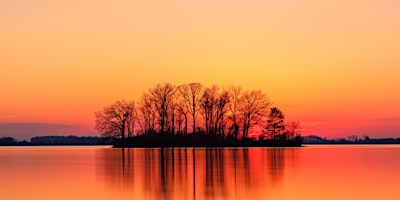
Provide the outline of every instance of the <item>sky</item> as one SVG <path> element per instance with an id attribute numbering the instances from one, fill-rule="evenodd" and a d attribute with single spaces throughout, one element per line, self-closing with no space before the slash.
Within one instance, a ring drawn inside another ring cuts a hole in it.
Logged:
<path id="1" fill-rule="evenodd" d="M 368 135 L 372 137 L 400 137 L 400 83 L 398 79 L 400 72 L 400 0 L 346 0 L 330 1 L 308 0 L 272 0 L 224 1 L 206 0 L 198 1 L 168 0 L 131 1 L 125 0 L 0 0 L 0 136 L 11 136 L 21 140 L 40 135 L 98 135 L 94 129 L 94 112 L 120 99 L 138 99 L 143 92 L 158 83 L 167 82 L 175 84 L 199 82 L 207 86 L 214 84 L 222 86 L 239 85 L 246 89 L 262 89 L 285 114 L 288 121 L 301 121 L 303 135 L 313 134 L 330 138 Z"/>

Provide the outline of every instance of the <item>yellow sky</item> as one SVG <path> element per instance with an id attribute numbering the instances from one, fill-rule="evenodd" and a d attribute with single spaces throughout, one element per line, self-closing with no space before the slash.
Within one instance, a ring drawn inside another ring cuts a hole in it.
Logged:
<path id="1" fill-rule="evenodd" d="M 400 2 L 396 0 L 350 0 L 328 1 L 307 0 L 303 1 L 288 0 L 258 1 L 219 1 L 205 0 L 199 1 L 159 0 L 141 1 L 57 0 L 0 0 L 0 123 L 27 123 L 75 125 L 81 127 L 77 134 L 93 133 L 94 112 L 119 99 L 138 98 L 143 91 L 159 82 L 170 82 L 176 84 L 199 81 L 205 85 L 241 85 L 246 89 L 262 89 L 286 114 L 289 119 L 303 122 L 304 134 L 317 134 L 330 137 L 344 137 L 351 134 L 367 134 L 378 137 L 400 137 L 400 85 L 398 78 L 400 71 Z M 7 135 L 2 130 L 0 125 L 0 134 Z M 71 128 L 71 133 L 78 131 Z"/>

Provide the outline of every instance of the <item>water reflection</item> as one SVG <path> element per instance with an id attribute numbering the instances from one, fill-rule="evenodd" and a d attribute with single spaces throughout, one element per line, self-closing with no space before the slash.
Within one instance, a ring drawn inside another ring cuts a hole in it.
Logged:
<path id="1" fill-rule="evenodd" d="M 102 178 L 108 187 L 115 191 L 123 191 L 125 194 L 131 192 L 143 199 L 247 199 L 250 197 L 263 197 L 268 196 L 268 191 L 279 186 L 284 176 L 286 162 L 294 163 L 293 156 L 297 150 L 296 149 L 254 148 L 222 149 L 163 148 L 165 149 L 102 149 L 97 156 L 98 176 Z"/>
<path id="2" fill-rule="evenodd" d="M 269 149 L 271 150 L 267 151 L 267 155 L 269 162 L 270 162 L 268 171 L 270 174 L 271 181 L 274 183 L 277 183 L 282 180 L 282 179 L 284 172 L 284 164 L 285 166 L 284 157 L 284 149 Z"/>
<path id="3" fill-rule="evenodd" d="M 125 200 L 138 199 L 272 199 L 278 200 L 291 199 L 323 200 L 352 199 L 374 200 L 378 199 L 399 200 L 398 188 L 400 177 L 400 145 L 362 145 L 328 146 L 324 145 L 298 148 L 275 149 L 271 148 L 225 149 L 113 149 L 109 147 L 0 147 L 0 199 L 12 200 L 29 199 L 51 200 L 90 199 L 104 200 L 115 199 Z"/>

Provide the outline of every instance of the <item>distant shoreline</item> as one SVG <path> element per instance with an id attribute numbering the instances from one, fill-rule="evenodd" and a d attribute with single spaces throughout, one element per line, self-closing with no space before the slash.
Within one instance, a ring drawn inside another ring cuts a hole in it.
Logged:
<path id="1" fill-rule="evenodd" d="M 367 136 L 363 138 L 359 138 L 355 136 L 348 139 L 343 138 L 335 139 L 328 139 L 313 135 L 308 135 L 310 136 L 303 136 L 303 144 L 308 144 L 329 145 L 341 145 L 354 144 L 358 145 L 369 144 L 400 144 L 400 138 L 370 138 Z"/>
<path id="2" fill-rule="evenodd" d="M 107 138 L 94 136 L 85 137 L 71 136 L 37 136 L 39 137 L 34 137 L 29 140 L 31 141 L 18 141 L 15 139 L 11 137 L 4 137 L 0 138 L 0 146 L 66 146 L 70 145 L 75 146 L 89 146 L 87 145 L 93 146 L 98 145 L 96 146 L 103 145 L 112 145 L 113 141 Z"/>
<path id="3" fill-rule="evenodd" d="M 36 145 L 32 144 L 22 145 L 17 144 L 13 145 L 0 145 L 0 147 L 65 147 L 72 146 L 76 147 L 93 146 L 93 147 L 98 146 L 109 146 L 113 148 L 254 148 L 271 147 L 284 148 L 289 147 L 287 148 L 294 147 L 316 146 L 361 146 L 374 145 L 378 146 L 391 145 L 400 145 L 399 143 L 379 143 L 381 144 L 373 143 L 367 143 L 361 144 L 357 143 L 339 144 L 304 144 L 304 143 L 300 146 L 162 146 L 164 147 L 159 146 L 135 147 L 119 147 L 109 144 L 86 144 L 88 145 L 75 144 L 61 145 L 63 144 L 57 145 Z"/>
<path id="4" fill-rule="evenodd" d="M 222 139 L 217 136 L 205 136 L 193 135 L 179 136 L 163 135 L 143 136 L 123 139 L 112 139 L 94 136 L 85 137 L 71 136 L 41 136 L 31 138 L 31 141 L 18 141 L 11 137 L 4 137 L 0 138 L 0 146 L 105 146 L 103 145 L 112 146 L 116 148 L 197 148 L 195 147 L 204 148 L 211 147 L 209 148 L 254 147 L 300 147 L 306 145 L 395 145 L 400 144 L 400 138 L 374 138 L 358 139 L 354 141 L 350 141 L 345 139 L 323 139 L 317 136 L 305 136 L 290 140 L 258 140 L 248 139 L 244 140 L 228 139 Z"/>
<path id="5" fill-rule="evenodd" d="M 222 138 L 218 135 L 193 134 L 183 135 L 155 134 L 150 134 L 146 135 L 142 135 L 121 139 L 115 139 L 100 137 L 88 137 L 66 136 L 43 136 L 31 138 L 31 141 L 17 141 L 16 139 L 9 137 L 0 138 L 0 146 L 92 146 L 111 145 L 117 148 L 158 148 L 189 147 L 187 148 L 194 147 L 302 147 L 302 142 L 301 137 L 298 137 L 290 139 L 262 140 L 246 139 Z"/>

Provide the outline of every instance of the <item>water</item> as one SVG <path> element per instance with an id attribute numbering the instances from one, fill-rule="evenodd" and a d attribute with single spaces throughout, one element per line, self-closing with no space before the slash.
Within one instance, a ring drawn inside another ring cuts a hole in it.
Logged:
<path id="1" fill-rule="evenodd" d="M 257 148 L 203 149 L 184 148 L 178 149 L 113 149 L 109 147 L 0 147 L 0 199 L 10 200 L 23 199 L 134 199 L 236 199 L 305 199 L 309 200 L 332 199 L 399 199 L 400 173 L 400 145 L 369 145 L 367 146 L 308 146 L 300 148 Z"/>

